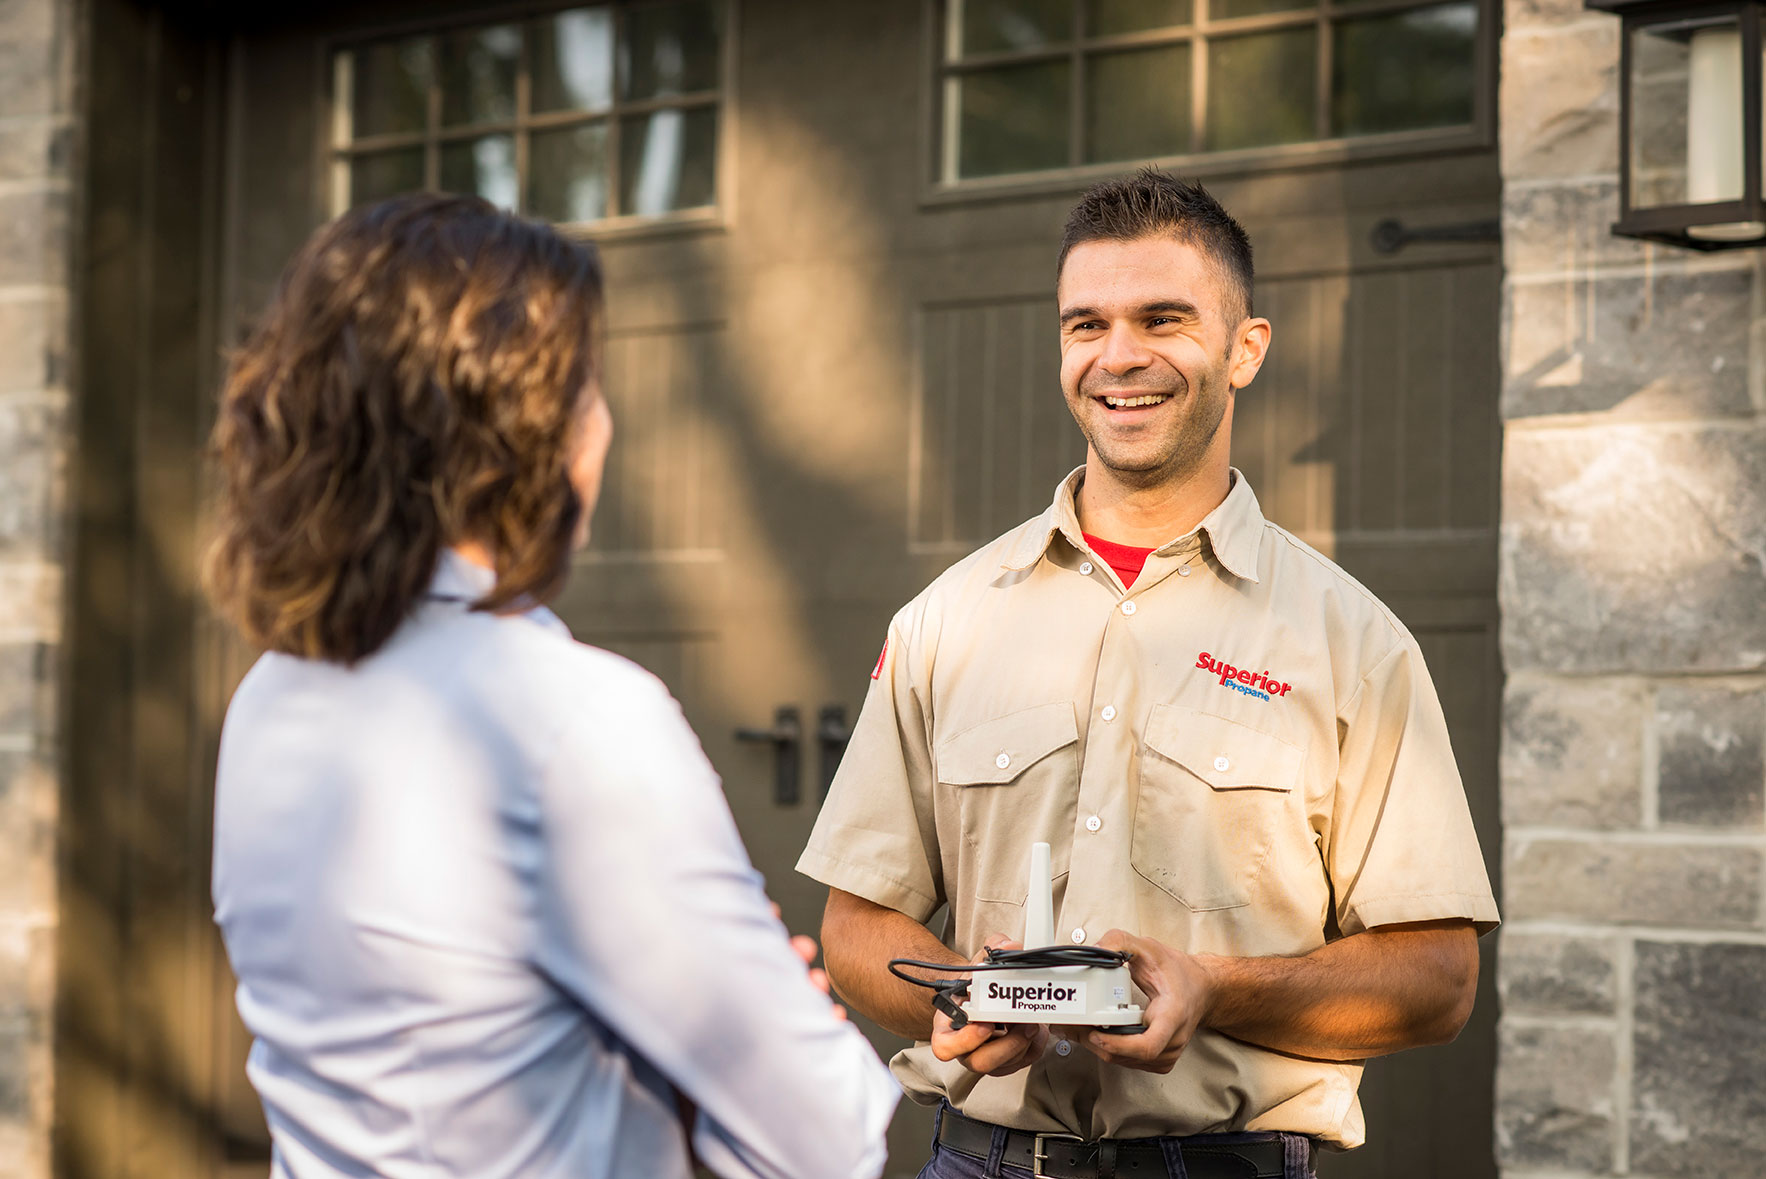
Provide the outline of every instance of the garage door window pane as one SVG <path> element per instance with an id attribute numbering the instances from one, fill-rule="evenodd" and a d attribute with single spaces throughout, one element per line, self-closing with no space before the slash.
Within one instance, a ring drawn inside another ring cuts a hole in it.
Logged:
<path id="1" fill-rule="evenodd" d="M 1271 13 L 1316 8 L 1316 0 L 1211 0 L 1210 9 L 1211 19 L 1220 20 Z"/>
<path id="2" fill-rule="evenodd" d="M 521 40 L 517 26 L 495 26 L 447 35 L 440 40 L 439 55 L 443 125 L 448 126 L 484 122 L 513 120 L 516 113 L 516 86 Z"/>
<path id="3" fill-rule="evenodd" d="M 717 3 L 697 2 L 630 8 L 626 14 L 626 34 L 620 53 L 621 93 L 624 98 L 636 100 L 714 90 L 719 86 L 719 50 L 721 34 Z"/>
<path id="4" fill-rule="evenodd" d="M 1471 124 L 1473 116 L 1475 43 L 1478 15 L 1474 3 L 1458 3 L 1345 22 L 1335 28 L 1332 117 L 1335 134 L 1354 135 Z"/>
<path id="5" fill-rule="evenodd" d="M 975 73 L 957 78 L 951 89 L 958 114 L 960 145 L 959 174 L 965 178 L 1063 167 L 1070 163 L 1068 146 L 1070 67 L 1065 60 Z"/>
<path id="6" fill-rule="evenodd" d="M 515 160 L 514 136 L 510 135 L 494 135 L 472 140 L 443 144 L 440 155 L 440 186 L 444 191 L 482 196 L 500 208 L 516 210 L 519 186 Z"/>
<path id="7" fill-rule="evenodd" d="M 424 156 L 421 147 L 357 156 L 349 164 L 351 205 L 359 205 L 403 193 L 421 190 L 424 186 Z"/>
<path id="8" fill-rule="evenodd" d="M 1312 27 L 1212 41 L 1209 47 L 1210 76 L 1207 115 L 1207 147 L 1212 150 L 1251 148 L 1306 141 L 1315 137 L 1316 33 Z"/>
<path id="9" fill-rule="evenodd" d="M 1190 49 L 1187 44 L 1149 50 L 1101 55 L 1088 59 L 1086 141 L 1088 161 L 1105 162 L 1181 154 L 1189 150 L 1191 114 L 1190 89 Z"/>
<path id="10" fill-rule="evenodd" d="M 1096 37 L 1138 32 L 1162 27 L 1188 25 L 1193 17 L 1193 0 L 1088 0 L 1085 30 L 1088 36 Z"/>
<path id="11" fill-rule="evenodd" d="M 691 110 L 668 110 L 623 119 L 620 128 L 621 209 L 628 214 L 654 215 L 711 204 L 715 187 L 716 112 L 710 107 Z"/>
<path id="12" fill-rule="evenodd" d="M 565 110 L 603 110 L 612 104 L 613 28 L 611 9 L 597 8 L 562 13 L 534 22 L 530 29 L 530 53 L 532 65 L 532 106 L 537 113 Z"/>
<path id="13" fill-rule="evenodd" d="M 386 133 L 422 132 L 427 124 L 427 104 L 431 67 L 431 46 L 427 37 L 394 42 L 384 42 L 365 46 L 351 53 L 353 86 L 351 132 L 357 138 Z"/>
<path id="14" fill-rule="evenodd" d="M 599 122 L 556 131 L 534 132 L 530 138 L 526 210 L 533 215 L 554 222 L 568 223 L 598 220 L 607 216 L 608 196 L 607 124 Z"/>
<path id="15" fill-rule="evenodd" d="M 986 53 L 1038 49 L 1069 42 L 1073 25 L 1073 0 L 950 0 L 961 8 L 956 23 L 957 44 L 952 47 L 952 56 L 972 56 Z"/>

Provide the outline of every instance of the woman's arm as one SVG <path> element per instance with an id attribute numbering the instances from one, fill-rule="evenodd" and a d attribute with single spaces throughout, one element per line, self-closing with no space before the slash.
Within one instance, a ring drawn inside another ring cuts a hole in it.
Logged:
<path id="1" fill-rule="evenodd" d="M 675 1085 L 699 1112 L 693 1145 L 702 1162 L 723 1176 L 844 1179 L 877 1174 L 885 1161 L 883 1136 L 900 1091 L 859 1031 L 836 1016 L 831 1000 L 813 986 L 742 847 L 717 778 L 674 702 L 656 682 L 623 668 L 616 688 L 579 703 L 580 721 L 566 734 L 540 784 L 539 965 Z"/>

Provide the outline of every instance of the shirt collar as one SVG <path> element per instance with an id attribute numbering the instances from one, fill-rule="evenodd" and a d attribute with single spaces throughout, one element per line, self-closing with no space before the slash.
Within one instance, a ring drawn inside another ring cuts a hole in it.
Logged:
<path id="1" fill-rule="evenodd" d="M 496 587 L 496 576 L 494 572 L 472 562 L 451 549 L 444 549 L 438 559 L 437 568 L 426 595 L 429 599 L 471 605 L 479 601 Z M 570 637 L 568 625 L 546 606 L 536 606 L 522 612 L 521 616 L 563 636 Z"/>
<path id="2" fill-rule="evenodd" d="M 1239 579 L 1257 582 L 1258 559 L 1264 522 L 1256 496 L 1241 471 L 1231 468 L 1231 486 L 1226 498 L 1197 525 L 1196 529 L 1159 547 L 1153 555 L 1169 555 L 1191 547 L 1199 534 L 1204 534 L 1218 562 Z M 1003 560 L 1002 569 L 1017 571 L 1029 568 L 1043 557 L 1057 532 L 1079 551 L 1088 550 L 1077 518 L 1075 497 L 1084 475 L 1083 465 L 1067 475 L 1058 486 L 1051 506 L 1028 527 Z"/>
<path id="3" fill-rule="evenodd" d="M 470 561 L 451 549 L 443 549 L 438 560 L 436 570 L 428 590 L 429 597 L 447 600 L 461 600 L 469 604 L 477 602 L 496 587 L 496 576 L 494 572 Z"/>

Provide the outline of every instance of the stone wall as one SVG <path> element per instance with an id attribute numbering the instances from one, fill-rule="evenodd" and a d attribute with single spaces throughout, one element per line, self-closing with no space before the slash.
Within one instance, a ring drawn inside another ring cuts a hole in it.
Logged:
<path id="1" fill-rule="evenodd" d="M 1501 607 L 1507 680 L 1502 760 L 1505 837 L 1497 1149 L 1505 1176 L 1766 1174 L 1766 747 L 1766 291 L 1759 250 L 1699 254 L 1610 236 L 1617 214 L 1619 21 L 1569 0 L 1508 0 L 1502 54 L 1501 110 L 1505 248 Z"/>
<path id="2" fill-rule="evenodd" d="M 73 137 L 74 15 L 70 0 L 0 0 L 0 1174 L 21 1179 L 48 1176 L 56 909 L 55 836 L 59 780 L 56 729 L 67 461 L 71 157 Z"/>

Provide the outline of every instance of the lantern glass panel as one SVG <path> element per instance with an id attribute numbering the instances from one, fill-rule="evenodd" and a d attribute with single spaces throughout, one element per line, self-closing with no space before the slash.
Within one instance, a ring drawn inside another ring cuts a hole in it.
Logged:
<path id="1" fill-rule="evenodd" d="M 1633 209 L 1739 200 L 1743 195 L 1741 31 L 1738 18 L 1732 15 L 1643 25 L 1631 31 L 1630 112 L 1630 205 Z"/>

